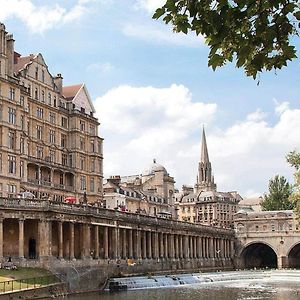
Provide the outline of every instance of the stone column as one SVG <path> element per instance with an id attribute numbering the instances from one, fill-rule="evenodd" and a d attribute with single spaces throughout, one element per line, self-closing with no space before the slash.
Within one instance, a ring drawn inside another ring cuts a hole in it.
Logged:
<path id="1" fill-rule="evenodd" d="M 24 221 L 23 219 L 19 219 L 19 258 L 24 258 Z"/>
<path id="2" fill-rule="evenodd" d="M 141 259 L 141 234 L 140 230 L 137 229 L 136 232 L 136 250 L 137 258 L 140 259 Z"/>
<path id="3" fill-rule="evenodd" d="M 193 258 L 193 241 L 192 236 L 189 236 L 189 242 L 190 256 L 188 257 Z"/>
<path id="4" fill-rule="evenodd" d="M 109 242 L 108 231 L 108 227 L 104 227 L 103 245 L 104 249 L 104 259 L 108 259 L 109 257 Z"/>
<path id="5" fill-rule="evenodd" d="M 195 236 L 193 237 L 194 251 L 194 258 L 197 258 L 198 256 L 198 254 L 197 251 L 198 253 L 197 248 L 197 237 Z"/>
<path id="6" fill-rule="evenodd" d="M 166 232 L 164 235 L 164 258 L 168 258 L 169 257 L 168 244 L 168 235 Z"/>
<path id="7" fill-rule="evenodd" d="M 114 227 L 111 228 L 112 236 L 112 242 L 111 249 L 112 257 L 110 258 L 114 259 L 118 259 L 118 245 L 119 247 L 118 242 L 118 228 Z"/>
<path id="8" fill-rule="evenodd" d="M 128 255 L 131 260 L 133 257 L 133 246 L 132 233 L 132 229 L 129 229 L 128 232 L 129 237 L 128 238 Z"/>
<path id="9" fill-rule="evenodd" d="M 3 259 L 3 220 L 1 217 L 0 222 L 0 260 Z"/>
<path id="10" fill-rule="evenodd" d="M 62 259 L 63 257 L 63 224 L 62 222 L 58 222 L 58 255 L 59 259 Z"/>
<path id="11" fill-rule="evenodd" d="M 214 255 L 213 251 L 214 253 L 214 249 L 213 238 L 212 237 L 208 240 L 210 240 L 209 247 L 210 251 L 209 252 L 209 256 L 210 258 L 214 258 L 215 253 Z"/>
<path id="12" fill-rule="evenodd" d="M 122 257 L 123 259 L 127 259 L 127 233 L 126 235 L 127 231 L 125 228 L 121 231 L 123 232 L 122 239 L 123 240 L 122 243 Z"/>
<path id="13" fill-rule="evenodd" d="M 234 247 L 234 241 L 232 240 L 230 240 L 230 258 L 234 257 L 234 250 L 235 252 Z"/>
<path id="14" fill-rule="evenodd" d="M 164 256 L 164 244 L 163 233 L 159 233 L 159 238 L 160 248 L 159 246 L 160 250 L 160 258 L 163 258 Z"/>
<path id="15" fill-rule="evenodd" d="M 181 258 L 185 257 L 183 255 L 183 236 L 181 235 L 179 235 L 179 258 L 183 259 Z"/>
<path id="16" fill-rule="evenodd" d="M 70 258 L 72 261 L 75 257 L 75 236 L 74 223 L 69 223 L 70 233 Z"/>
<path id="17" fill-rule="evenodd" d="M 159 258 L 159 241 L 158 232 L 155 232 L 154 235 L 154 258 L 157 259 Z"/>
<path id="18" fill-rule="evenodd" d="M 99 240 L 99 227 L 100 226 L 96 225 L 94 227 L 94 237 L 95 241 L 94 242 L 95 246 L 95 250 L 94 257 L 95 259 L 99 259 L 99 251 L 100 247 Z"/>
<path id="19" fill-rule="evenodd" d="M 188 245 L 189 240 L 188 242 L 188 236 L 184 235 L 186 236 L 183 236 L 183 256 L 186 260 L 189 256 Z"/>
<path id="20" fill-rule="evenodd" d="M 142 231 L 141 233 L 142 243 L 142 258 L 145 259 L 147 258 L 147 242 L 146 231 Z"/>
<path id="21" fill-rule="evenodd" d="M 52 234 L 51 233 L 51 229 L 50 222 L 46 220 L 39 220 L 38 225 L 38 230 L 39 244 L 38 242 L 39 248 L 39 258 L 47 257 L 51 256 L 51 238 Z"/>
<path id="22" fill-rule="evenodd" d="M 147 239 L 147 243 L 148 253 L 147 257 L 150 259 L 152 258 L 152 248 L 151 237 L 152 233 L 153 232 L 150 231 L 146 232 Z"/>
<path id="23" fill-rule="evenodd" d="M 83 258 L 90 258 L 91 256 L 91 247 L 90 242 L 91 238 L 90 231 L 90 225 L 88 224 L 83 224 L 83 232 L 82 230 L 83 236 Z"/>
<path id="24" fill-rule="evenodd" d="M 175 236 L 174 234 L 175 242 L 175 255 L 174 255 L 177 260 L 179 257 L 179 245 L 178 241 L 179 242 L 177 233 Z"/>

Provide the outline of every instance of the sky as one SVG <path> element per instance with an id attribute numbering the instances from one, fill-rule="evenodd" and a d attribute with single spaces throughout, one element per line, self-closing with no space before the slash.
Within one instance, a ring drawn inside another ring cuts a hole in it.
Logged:
<path id="1" fill-rule="evenodd" d="M 158 0 L 85 0 L 51 1 L 31 0 L 0 0 L 0 21 L 5 23 L 7 31 L 14 34 L 16 51 L 22 54 L 42 53 L 52 75 L 62 73 L 65 86 L 85 82 L 94 103 L 100 123 L 99 133 L 104 139 L 104 176 L 140 174 L 151 165 L 154 158 L 167 169 L 168 173 L 175 178 L 177 189 L 184 185 L 195 185 L 200 152 L 202 126 L 205 126 L 208 148 L 216 183 L 220 191 L 237 191 L 244 197 L 258 196 L 267 192 L 269 179 L 278 174 L 293 182 L 293 169 L 286 163 L 285 156 L 291 150 L 300 150 L 299 59 L 294 60 L 283 70 L 260 74 L 259 81 L 245 76 L 243 71 L 230 64 L 214 72 L 207 65 L 208 48 L 202 37 L 173 33 L 172 28 L 151 18 L 155 9 L 165 1 Z M 295 43 L 300 50 L 300 41 L 296 38 Z"/>

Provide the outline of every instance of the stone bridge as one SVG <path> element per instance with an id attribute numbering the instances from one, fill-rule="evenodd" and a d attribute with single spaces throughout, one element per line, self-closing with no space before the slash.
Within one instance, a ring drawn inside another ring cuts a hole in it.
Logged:
<path id="1" fill-rule="evenodd" d="M 235 215 L 235 220 L 234 224 L 236 233 L 237 240 L 235 257 L 236 267 L 241 268 L 300 268 L 300 238 L 299 221 L 292 210 L 282 211 L 247 212 L 242 210 Z"/>

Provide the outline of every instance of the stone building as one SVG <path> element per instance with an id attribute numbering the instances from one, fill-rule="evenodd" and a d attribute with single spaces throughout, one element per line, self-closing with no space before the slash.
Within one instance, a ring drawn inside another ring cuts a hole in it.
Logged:
<path id="1" fill-rule="evenodd" d="M 69 196 L 78 201 L 98 202 L 102 200 L 102 159 L 102 140 L 98 135 L 99 121 L 94 117 L 95 110 L 85 84 L 64 87 L 62 75 L 51 76 L 42 54 L 23 56 L 14 51 L 14 40 L 12 35 L 7 33 L 4 25 L 0 23 L 0 147 L 0 197 L 14 197 L 26 195 L 33 195 L 37 198 L 45 198 L 60 201 Z"/>
<path id="2" fill-rule="evenodd" d="M 243 198 L 236 192 L 218 192 L 214 180 L 211 163 L 209 159 L 205 131 L 203 127 L 201 151 L 201 156 L 198 168 L 197 180 L 193 190 L 193 187 L 183 186 L 182 191 L 181 191 L 174 194 L 176 210 L 178 219 L 184 221 L 220 227 L 231 227 L 233 224 L 233 216 L 237 209 L 237 204 Z"/>
<path id="3" fill-rule="evenodd" d="M 145 170 L 142 174 L 138 175 L 122 176 L 111 176 L 104 185 L 104 203 L 106 208 L 111 208 L 119 209 L 130 212 L 166 217 L 174 216 L 175 212 L 174 207 L 174 178 L 170 176 L 165 168 L 154 160 L 150 167 Z"/>

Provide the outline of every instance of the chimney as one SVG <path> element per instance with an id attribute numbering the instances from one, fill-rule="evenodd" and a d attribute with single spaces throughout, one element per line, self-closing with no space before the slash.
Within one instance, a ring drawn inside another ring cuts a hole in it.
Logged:
<path id="1" fill-rule="evenodd" d="M 7 42 L 7 51 L 8 69 L 8 76 L 14 77 L 13 76 L 14 58 L 14 44 L 15 40 L 13 39 L 13 35 L 11 34 L 7 34 L 6 40 Z"/>
<path id="2" fill-rule="evenodd" d="M 6 53 L 6 36 L 5 25 L 2 23 L 0 23 L 0 56 L 1 54 L 5 55 Z"/>
<path id="3" fill-rule="evenodd" d="M 60 94 L 62 95 L 63 79 L 62 75 L 60 73 L 58 74 L 54 77 L 54 82 L 57 87 Z"/>
<path id="4" fill-rule="evenodd" d="M 109 176 L 111 177 L 107 179 L 107 181 L 112 183 L 118 186 L 119 186 L 120 182 L 121 184 L 121 179 L 119 175 L 114 175 L 116 176 Z"/>

